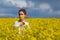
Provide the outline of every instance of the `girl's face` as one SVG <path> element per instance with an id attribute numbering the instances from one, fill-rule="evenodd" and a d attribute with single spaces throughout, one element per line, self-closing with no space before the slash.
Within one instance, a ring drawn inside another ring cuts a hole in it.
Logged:
<path id="1" fill-rule="evenodd" d="M 20 11 L 19 13 L 19 17 L 20 19 L 24 19 L 25 17 L 25 15 L 23 11 Z"/>

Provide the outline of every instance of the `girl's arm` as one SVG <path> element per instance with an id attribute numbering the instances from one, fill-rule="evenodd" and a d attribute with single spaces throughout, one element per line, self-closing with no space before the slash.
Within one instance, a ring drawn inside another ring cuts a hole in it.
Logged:
<path id="1" fill-rule="evenodd" d="M 31 30 L 29 23 L 26 23 L 26 24 L 29 30 L 30 28 Z"/>

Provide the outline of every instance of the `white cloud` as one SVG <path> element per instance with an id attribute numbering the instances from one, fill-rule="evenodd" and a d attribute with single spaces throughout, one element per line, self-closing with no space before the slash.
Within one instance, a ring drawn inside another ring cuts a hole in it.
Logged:
<path id="1" fill-rule="evenodd" d="M 58 11 L 53 11 L 52 14 L 60 15 L 60 10 L 56 10 Z"/>
<path id="2" fill-rule="evenodd" d="M 35 3 L 32 2 L 32 1 L 20 0 L 4 0 L 6 1 L 2 0 L 2 3 L 7 6 L 14 6 L 20 8 L 24 8 L 22 7 L 27 8 L 27 7 L 30 8 L 34 8 Z"/>
<path id="3" fill-rule="evenodd" d="M 40 10 L 42 10 L 42 12 L 46 12 L 52 15 L 60 15 L 60 10 L 55 11 L 52 9 L 50 4 L 46 3 L 41 3 L 40 6 Z"/>
<path id="4" fill-rule="evenodd" d="M 14 14 L 8 13 L 0 13 L 0 17 L 5 17 L 3 16 L 7 17 L 5 16 L 9 17 L 7 16 L 11 17 L 14 17 Z"/>
<path id="5" fill-rule="evenodd" d="M 45 11 L 52 12 L 53 10 L 50 5 L 51 4 L 45 3 L 41 3 L 40 6 L 40 10 Z"/>
<path id="6" fill-rule="evenodd" d="M 27 7 L 27 4 L 25 0 L 6 0 L 7 3 L 20 8 L 25 7 Z"/>
<path id="7" fill-rule="evenodd" d="M 28 2 L 28 7 L 34 7 L 35 4 L 31 1 Z"/>
<path id="8" fill-rule="evenodd" d="M 50 5 L 46 3 L 42 3 L 41 5 L 40 3 L 40 9 L 45 10 L 50 9 Z"/>
<path id="9" fill-rule="evenodd" d="M 28 2 L 25 0 L 5 0 L 7 1 L 2 2 L 7 4 L 13 6 L 20 8 L 24 8 L 22 7 L 27 8 L 27 7 L 32 8 L 30 7 L 34 8 L 34 3 L 32 1 L 28 1 Z"/>
<path id="10" fill-rule="evenodd" d="M 14 1 L 16 2 L 12 4 L 14 5 L 21 8 L 23 7 L 27 7 L 27 3 L 24 1 Z"/>

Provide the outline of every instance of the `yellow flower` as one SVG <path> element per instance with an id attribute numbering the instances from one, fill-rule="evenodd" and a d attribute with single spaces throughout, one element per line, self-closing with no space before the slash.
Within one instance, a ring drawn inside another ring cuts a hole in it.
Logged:
<path id="1" fill-rule="evenodd" d="M 21 20 L 23 17 L 21 14 L 20 16 Z"/>

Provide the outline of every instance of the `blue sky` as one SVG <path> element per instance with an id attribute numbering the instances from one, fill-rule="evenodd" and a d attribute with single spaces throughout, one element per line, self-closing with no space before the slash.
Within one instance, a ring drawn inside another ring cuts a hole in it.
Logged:
<path id="1" fill-rule="evenodd" d="M 18 17 L 18 10 L 22 8 L 26 9 L 27 13 L 27 17 L 41 17 L 45 18 L 45 17 L 49 18 L 47 17 L 53 17 L 60 18 L 60 0 L 0 0 L 0 17 Z"/>

